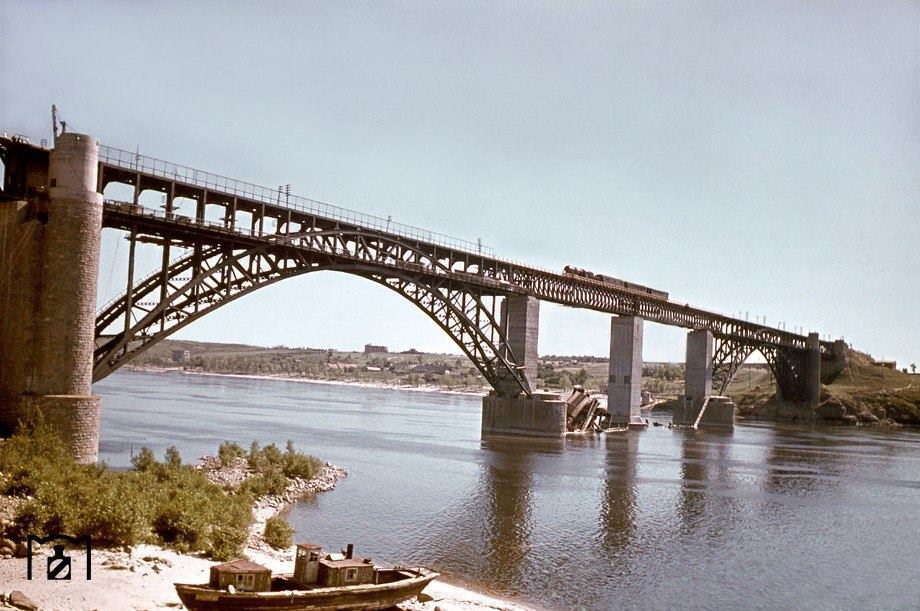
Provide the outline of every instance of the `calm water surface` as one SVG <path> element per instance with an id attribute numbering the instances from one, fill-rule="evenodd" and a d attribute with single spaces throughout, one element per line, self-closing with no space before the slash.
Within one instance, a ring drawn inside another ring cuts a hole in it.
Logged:
<path id="1" fill-rule="evenodd" d="M 334 491 L 294 506 L 289 517 L 300 539 L 314 540 L 334 549 L 354 540 L 359 553 L 379 560 L 424 564 L 462 581 L 539 606 L 552 608 L 677 607 L 920 607 L 920 433 L 848 428 L 802 429 L 744 423 L 729 433 L 697 432 L 665 428 L 552 443 L 519 440 L 480 441 L 480 400 L 476 397 L 278 381 L 121 371 L 93 387 L 103 398 L 102 458 L 113 465 L 129 465 L 131 450 L 147 444 L 158 452 L 175 443 L 187 460 L 213 451 L 221 440 L 283 444 L 287 440 L 351 471 Z"/>

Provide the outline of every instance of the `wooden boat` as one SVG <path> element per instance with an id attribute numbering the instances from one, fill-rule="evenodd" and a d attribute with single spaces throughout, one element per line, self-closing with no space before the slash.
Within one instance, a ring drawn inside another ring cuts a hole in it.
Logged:
<path id="1" fill-rule="evenodd" d="M 189 610 L 236 609 L 240 610 L 259 609 L 315 610 L 353 609 L 387 609 L 419 594 L 439 574 L 423 568 L 409 569 L 390 568 L 377 568 L 376 572 L 380 579 L 380 583 L 349 586 L 323 587 L 308 589 L 282 577 L 272 577 L 272 591 L 262 592 L 239 592 L 231 593 L 213 588 L 209 585 L 175 584 L 180 600 Z"/>
<path id="2" fill-rule="evenodd" d="M 352 558 L 352 545 L 348 546 L 347 554 L 333 554 L 320 558 L 320 547 L 308 544 L 298 544 L 294 575 L 272 575 L 267 568 L 244 559 L 212 567 L 210 583 L 204 584 L 175 584 L 177 594 L 184 605 L 192 611 L 224 609 L 253 610 L 277 609 L 302 610 L 387 609 L 418 595 L 439 574 L 424 568 L 380 567 L 372 565 L 369 558 L 361 560 Z"/>

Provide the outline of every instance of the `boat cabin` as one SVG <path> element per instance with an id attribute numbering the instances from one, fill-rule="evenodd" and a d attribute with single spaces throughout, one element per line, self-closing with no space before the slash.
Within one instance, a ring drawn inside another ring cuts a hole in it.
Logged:
<path id="1" fill-rule="evenodd" d="M 232 585 L 236 591 L 257 592 L 265 592 L 271 590 L 271 569 L 245 559 L 239 559 L 226 563 L 212 566 L 210 570 L 210 587 L 223 590 Z"/>
<path id="2" fill-rule="evenodd" d="M 319 559 L 318 582 L 326 587 L 347 586 L 375 583 L 375 572 L 373 564 L 369 558 L 362 559 L 346 558 L 337 559 L 333 557 L 341 554 L 335 554 Z"/>
<path id="3" fill-rule="evenodd" d="M 293 577 L 295 581 L 305 585 L 317 583 L 319 563 L 322 549 L 320 545 L 312 543 L 297 543 L 296 548 L 295 565 Z"/>
<path id="4" fill-rule="evenodd" d="M 295 564 L 293 577 L 294 581 L 304 586 L 329 587 L 372 584 L 377 582 L 374 566 L 370 558 L 357 559 L 353 558 L 353 545 L 349 543 L 343 553 L 331 553 L 323 554 L 321 545 L 311 543 L 298 543 L 296 547 Z"/>

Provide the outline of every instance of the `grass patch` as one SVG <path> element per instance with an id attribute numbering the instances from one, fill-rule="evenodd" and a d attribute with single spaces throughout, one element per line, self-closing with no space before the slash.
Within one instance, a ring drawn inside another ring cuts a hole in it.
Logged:
<path id="1" fill-rule="evenodd" d="M 102 546 L 132 546 L 146 542 L 170 546 L 181 552 L 201 551 L 219 561 L 238 556 L 251 524 L 251 506 L 258 496 L 283 492 L 288 482 L 286 472 L 311 477 L 322 468 L 322 461 L 295 451 L 290 443 L 284 453 L 272 445 L 260 449 L 256 443 L 246 457 L 258 463 L 257 475 L 250 478 L 237 490 L 227 490 L 208 481 L 202 471 L 184 464 L 176 447 L 169 448 L 160 462 L 149 448 L 144 448 L 132 461 L 134 468 L 128 471 L 114 471 L 103 465 L 81 465 L 74 462 L 52 431 L 39 424 L 30 431 L 17 434 L 0 444 L 0 470 L 7 476 L 0 487 L 0 494 L 32 497 L 18 509 L 11 535 L 23 539 L 30 533 L 40 536 L 58 532 L 76 536 L 91 535 L 95 544 Z M 244 457 L 224 443 L 224 455 L 233 458 Z"/>

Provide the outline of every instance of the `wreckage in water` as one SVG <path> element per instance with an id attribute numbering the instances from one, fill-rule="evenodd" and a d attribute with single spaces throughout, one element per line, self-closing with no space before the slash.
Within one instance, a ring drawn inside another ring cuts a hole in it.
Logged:
<path id="1" fill-rule="evenodd" d="M 438 574 L 425 568 L 379 567 L 373 565 L 370 558 L 356 559 L 352 555 L 353 546 L 349 544 L 345 553 L 323 555 L 321 546 L 310 544 L 297 544 L 294 575 L 272 575 L 269 569 L 253 562 L 243 559 L 211 567 L 210 582 L 206 584 L 174 584 L 184 606 L 193 611 L 201 609 L 274 609 L 322 610 L 345 609 L 385 609 L 418 595 Z"/>

